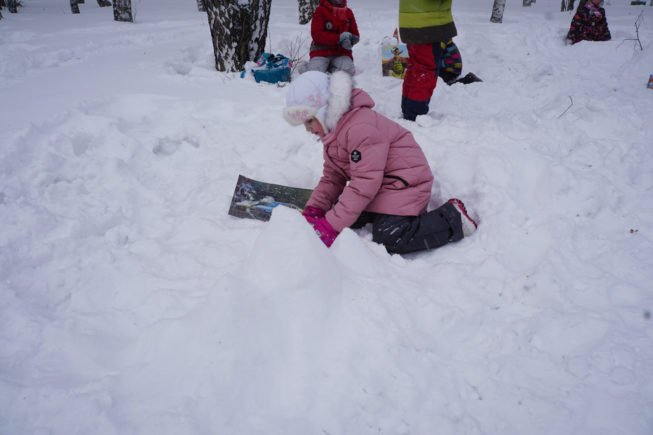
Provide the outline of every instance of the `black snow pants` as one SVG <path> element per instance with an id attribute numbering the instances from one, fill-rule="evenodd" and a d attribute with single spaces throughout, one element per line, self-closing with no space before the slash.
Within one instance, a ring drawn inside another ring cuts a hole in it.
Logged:
<path id="1" fill-rule="evenodd" d="M 446 203 L 437 209 L 415 216 L 401 216 L 364 212 L 352 228 L 360 228 L 368 223 L 372 223 L 373 241 L 384 245 L 389 253 L 405 254 L 425 250 L 435 249 L 448 243 L 458 241 L 463 238 L 461 217 L 457 210 L 450 203 Z"/>

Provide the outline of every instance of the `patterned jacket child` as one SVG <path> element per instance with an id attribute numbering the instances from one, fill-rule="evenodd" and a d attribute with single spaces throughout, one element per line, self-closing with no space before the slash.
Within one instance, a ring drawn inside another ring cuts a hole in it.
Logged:
<path id="1" fill-rule="evenodd" d="M 304 124 L 307 129 L 319 136 L 323 144 L 323 174 L 307 203 L 304 215 L 326 245 L 330 246 L 342 230 L 355 224 L 373 223 L 373 241 L 384 244 L 390 253 L 405 253 L 435 248 L 470 235 L 476 228 L 476 224 L 469 216 L 460 200 L 451 200 L 439 208 L 427 213 L 426 209 L 430 199 L 433 177 L 430 167 L 422 150 L 410 132 L 395 122 L 373 110 L 374 102 L 364 90 L 354 88 L 351 76 L 339 71 L 329 76 L 320 72 L 306 72 L 292 81 L 288 91 L 284 118 L 292 125 Z"/>
<path id="2" fill-rule="evenodd" d="M 310 49 L 310 61 L 307 69 L 325 72 L 337 70 L 343 70 L 353 75 L 354 71 L 352 48 L 361 38 L 353 12 L 347 5 L 347 0 L 322 0 L 313 15 L 311 26 L 312 43 Z"/>
<path id="3" fill-rule="evenodd" d="M 573 44 L 583 40 L 594 41 L 605 41 L 611 39 L 611 35 L 609 30 L 604 8 L 600 7 L 601 0 L 587 0 L 580 3 L 572 20 L 568 34 L 567 39 Z"/>

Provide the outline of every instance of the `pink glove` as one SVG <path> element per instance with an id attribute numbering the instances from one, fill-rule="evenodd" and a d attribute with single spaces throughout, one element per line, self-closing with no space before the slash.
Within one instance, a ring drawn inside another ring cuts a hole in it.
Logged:
<path id="1" fill-rule="evenodd" d="M 317 217 L 312 224 L 316 233 L 327 247 L 330 247 L 340 233 L 333 229 L 333 228 L 324 217 Z"/>
<path id="2" fill-rule="evenodd" d="M 314 225 L 318 217 L 319 218 L 323 218 L 325 215 L 325 211 L 319 208 L 311 206 L 307 206 L 303 211 L 302 214 L 305 218 L 309 224 Z"/>

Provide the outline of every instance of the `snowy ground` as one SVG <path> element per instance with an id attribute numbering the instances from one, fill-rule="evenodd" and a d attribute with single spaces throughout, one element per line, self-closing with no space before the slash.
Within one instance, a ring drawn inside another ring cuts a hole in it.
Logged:
<path id="1" fill-rule="evenodd" d="M 471 238 L 433 252 L 405 257 L 387 255 L 365 231 L 345 231 L 328 251 L 296 212 L 278 209 L 270 223 L 236 219 L 226 214 L 238 174 L 299 187 L 314 187 L 321 172 L 321 145 L 300 128 L 291 128 L 280 118 L 285 89 L 215 72 L 206 16 L 195 10 L 195 0 L 137 0 L 136 24 L 113 23 L 111 10 L 87 0 L 78 16 L 71 15 L 65 0 L 26 0 L 17 16 L 4 11 L 0 26 L 0 434 L 239 434 L 461 434 L 650 435 L 653 431 L 653 304 L 651 259 L 653 255 L 653 91 L 645 87 L 653 68 L 653 8 L 631 7 L 626 0 L 612 0 L 606 11 L 614 40 L 601 43 L 562 44 L 572 14 L 559 12 L 559 1 L 541 0 L 529 9 L 509 0 L 503 24 L 489 23 L 491 1 L 455 0 L 454 11 L 465 68 L 485 79 L 481 84 L 437 88 L 430 114 L 406 125 L 422 145 L 438 179 L 431 205 L 458 195 L 480 215 L 481 227 Z M 350 0 L 363 36 L 355 51 L 358 84 L 376 98 L 378 111 L 398 120 L 401 81 L 380 76 L 379 42 L 396 26 L 395 0 Z M 270 27 L 272 51 L 279 52 L 309 31 L 298 24 L 294 0 L 274 0 Z M 642 52 L 633 46 L 635 18 L 643 9 Z"/>

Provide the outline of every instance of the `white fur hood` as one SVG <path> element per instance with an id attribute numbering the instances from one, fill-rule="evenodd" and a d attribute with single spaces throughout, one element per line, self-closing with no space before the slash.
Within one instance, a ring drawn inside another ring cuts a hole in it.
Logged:
<path id="1" fill-rule="evenodd" d="M 351 109 L 351 101 L 353 86 L 353 78 L 348 74 L 341 71 L 337 71 L 332 74 L 329 81 L 329 93 L 328 104 L 326 109 L 325 124 L 326 129 L 330 132 L 334 130 L 338 122 L 344 114 Z"/>

